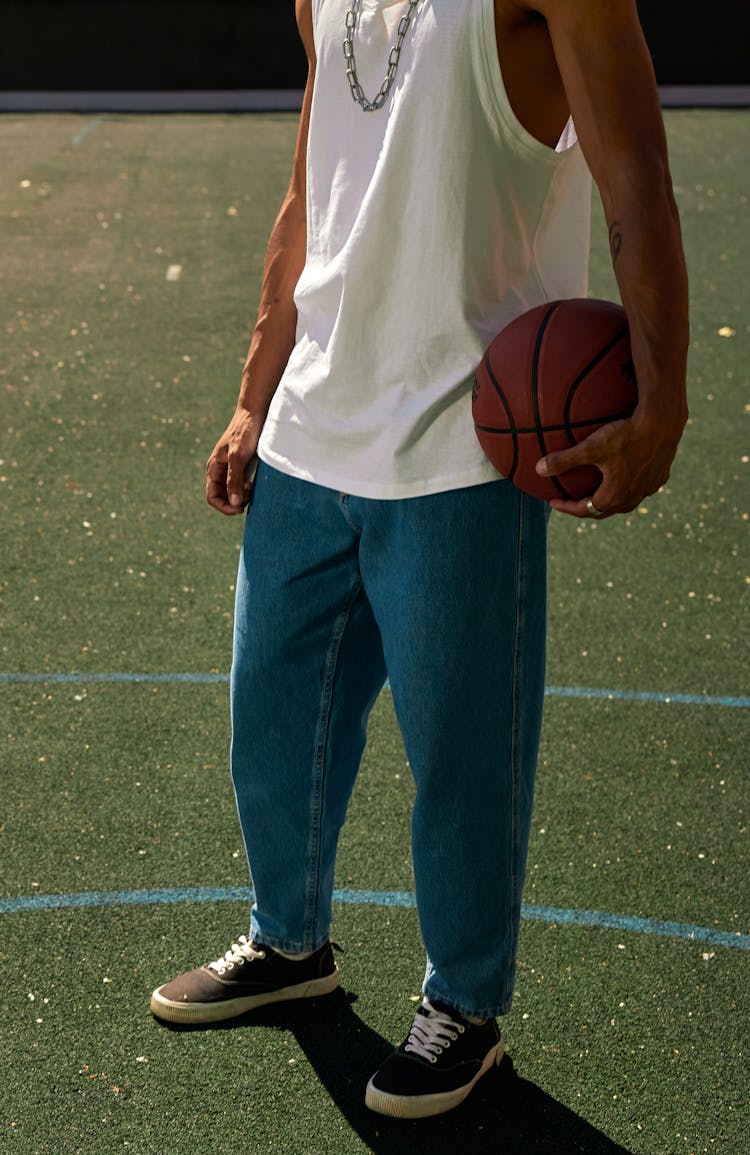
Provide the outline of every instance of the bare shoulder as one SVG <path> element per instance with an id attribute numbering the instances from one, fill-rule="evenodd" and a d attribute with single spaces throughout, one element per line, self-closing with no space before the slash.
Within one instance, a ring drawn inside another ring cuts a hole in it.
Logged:
<path id="1" fill-rule="evenodd" d="M 507 95 L 516 117 L 532 136 L 553 149 L 569 117 L 569 108 L 546 19 L 540 11 L 523 0 L 494 0 L 495 20 L 498 56 Z"/>
<path id="2" fill-rule="evenodd" d="M 620 118 L 634 120 L 644 114 L 654 116 L 659 106 L 653 66 L 640 21 L 636 0 L 507 0 L 515 6 L 525 8 L 531 3 L 545 20 L 573 113 L 587 100 L 600 102 L 600 111 L 617 112 Z"/>
<path id="3" fill-rule="evenodd" d="M 625 26 L 640 26 L 636 0 L 608 0 L 604 3 L 600 0 L 496 0 L 496 11 L 500 9 L 507 13 L 507 20 L 542 17 L 549 22 L 565 23 L 569 25 L 578 25 L 582 28 L 614 29 Z"/>
<path id="4" fill-rule="evenodd" d="M 498 32 L 507 32 L 542 18 L 537 5 L 528 0 L 494 0 L 495 15 Z"/>

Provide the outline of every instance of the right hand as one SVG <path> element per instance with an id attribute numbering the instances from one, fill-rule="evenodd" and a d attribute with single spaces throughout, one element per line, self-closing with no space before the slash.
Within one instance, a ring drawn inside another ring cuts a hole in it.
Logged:
<path id="1" fill-rule="evenodd" d="M 209 505 L 223 514 L 230 516 L 241 514 L 249 503 L 252 492 L 252 479 L 257 461 L 257 447 L 263 425 L 246 409 L 238 407 L 225 432 L 217 443 L 208 461 L 206 469 L 206 498 Z"/>

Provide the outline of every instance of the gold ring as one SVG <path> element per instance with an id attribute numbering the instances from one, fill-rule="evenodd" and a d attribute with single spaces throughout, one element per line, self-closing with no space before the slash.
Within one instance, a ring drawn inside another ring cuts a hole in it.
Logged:
<path id="1" fill-rule="evenodd" d="M 587 499 L 586 506 L 589 515 L 595 518 L 601 518 L 605 516 L 602 511 L 598 510 L 591 499 Z"/>

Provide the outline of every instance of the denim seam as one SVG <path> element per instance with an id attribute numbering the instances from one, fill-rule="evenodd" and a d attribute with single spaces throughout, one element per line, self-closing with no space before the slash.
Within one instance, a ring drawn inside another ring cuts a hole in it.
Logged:
<path id="1" fill-rule="evenodd" d="M 514 916 L 517 886 L 517 849 L 518 831 L 517 810 L 520 792 L 519 746 L 521 723 L 521 706 L 522 688 L 524 596 L 525 566 L 525 527 L 526 497 L 521 495 L 518 506 L 516 565 L 516 597 L 512 675 L 512 703 L 510 769 L 510 793 L 509 884 L 510 896 L 508 930 L 508 965 L 506 970 L 503 1003 L 507 1006 L 511 999 L 513 964 L 517 943 L 517 923 Z"/>
<path id="2" fill-rule="evenodd" d="M 310 841 L 308 847 L 308 868 L 305 922 L 305 943 L 314 941 L 318 907 L 323 814 L 325 797 L 325 771 L 333 696 L 333 691 L 341 643 L 355 602 L 362 588 L 361 577 L 357 574 L 346 605 L 335 622 L 327 655 L 315 741 L 312 784 L 310 804 Z"/>
<path id="3" fill-rule="evenodd" d="M 359 539 L 362 535 L 362 526 L 357 524 L 352 518 L 349 509 L 349 495 L 341 491 L 338 498 L 339 507 L 345 520 L 350 527 L 356 534 Z"/>

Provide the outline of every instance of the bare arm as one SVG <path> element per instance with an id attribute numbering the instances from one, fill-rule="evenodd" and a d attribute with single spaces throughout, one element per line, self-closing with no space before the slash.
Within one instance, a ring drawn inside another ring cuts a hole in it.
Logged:
<path id="1" fill-rule="evenodd" d="M 629 324 L 640 399 L 632 419 L 607 425 L 575 448 L 550 455 L 536 468 L 551 475 L 585 462 L 598 465 L 604 478 L 593 497 L 596 507 L 608 514 L 629 511 L 665 483 L 687 418 L 685 379 L 688 337 L 688 291 L 678 215 L 670 179 L 666 141 L 653 70 L 633 0 L 538 0 L 532 7 L 545 16 L 581 145 L 602 199 L 607 222 L 614 269 Z M 580 516 L 586 515 L 585 502 L 554 501 L 554 508 Z M 527 0 L 518 0 L 521 7 L 531 8 Z"/>
<path id="2" fill-rule="evenodd" d="M 297 22 L 308 56 L 309 70 L 299 127 L 291 181 L 270 237 L 265 263 L 259 312 L 243 371 L 237 407 L 228 427 L 213 450 L 206 469 L 206 495 L 208 503 L 220 512 L 231 515 L 241 513 L 249 499 L 252 487 L 248 476 L 256 459 L 256 450 L 268 409 L 294 346 L 297 320 L 294 291 L 304 266 L 306 250 L 306 164 L 310 111 L 316 63 L 313 40 L 311 0 L 296 0 Z"/>

